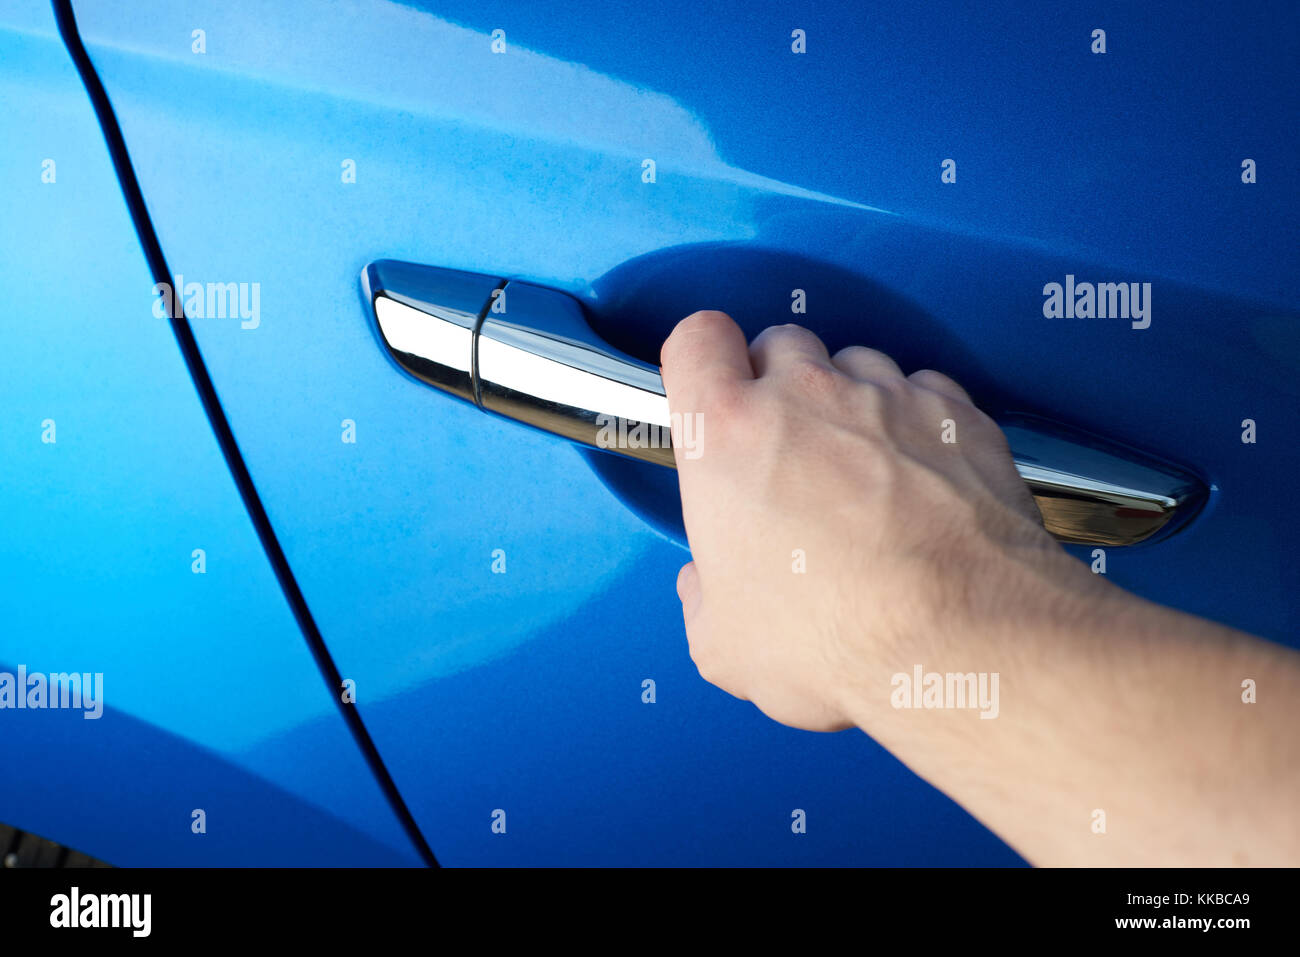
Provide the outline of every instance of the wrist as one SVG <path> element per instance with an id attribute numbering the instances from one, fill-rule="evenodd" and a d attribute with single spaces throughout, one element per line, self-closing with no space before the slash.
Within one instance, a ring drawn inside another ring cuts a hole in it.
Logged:
<path id="1" fill-rule="evenodd" d="M 896 603 L 907 610 L 907 620 L 886 628 L 859 629 L 853 644 L 855 658 L 839 690 L 838 703 L 848 720 L 892 750 L 896 739 L 924 738 L 929 746 L 968 747 L 998 721 L 1009 689 L 1024 703 L 1026 698 L 1050 700 L 1068 692 L 1069 669 L 1060 666 L 1090 645 L 1099 644 L 1107 622 L 1130 616 L 1141 602 L 1095 574 L 1053 542 L 1011 548 L 1001 547 L 978 556 L 952 556 L 946 573 L 930 574 L 916 601 Z"/>

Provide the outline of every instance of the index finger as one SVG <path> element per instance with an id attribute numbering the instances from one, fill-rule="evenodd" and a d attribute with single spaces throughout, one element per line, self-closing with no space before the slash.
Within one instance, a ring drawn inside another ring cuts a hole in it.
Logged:
<path id="1" fill-rule="evenodd" d="M 679 322 L 661 348 L 661 368 L 671 411 L 699 412 L 702 397 L 710 388 L 755 379 L 745 335 L 739 327 L 727 314 L 717 311 L 707 310 L 694 313 Z"/>

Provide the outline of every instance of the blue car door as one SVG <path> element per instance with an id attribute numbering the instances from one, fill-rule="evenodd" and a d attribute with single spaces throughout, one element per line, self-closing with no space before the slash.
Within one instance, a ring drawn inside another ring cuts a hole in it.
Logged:
<path id="1" fill-rule="evenodd" d="M 1030 3 L 863 6 L 843 0 L 806 7 L 761 3 L 536 6 L 346 0 L 330 4 L 146 0 L 129 6 L 73 0 L 81 37 L 106 88 L 203 359 L 295 580 L 379 753 L 442 864 L 1017 864 L 1018 855 L 861 733 L 816 735 L 785 728 L 699 679 L 688 655 L 673 581 L 687 553 L 672 470 L 604 454 L 482 412 L 400 372 L 384 351 L 360 276 L 384 259 L 533 284 L 571 296 L 602 340 L 651 366 L 675 321 L 698 308 L 725 309 L 749 332 L 791 320 L 816 330 L 833 349 L 858 341 L 958 378 L 990 413 L 1050 421 L 1184 470 L 1205 488 L 1205 505 L 1177 534 L 1108 552 L 1107 575 L 1147 597 L 1281 641 L 1296 642 L 1296 499 L 1279 495 L 1278 476 L 1295 475 L 1300 349 L 1295 296 L 1297 104 L 1284 5 L 1218 6 L 1192 17 L 1172 3 L 1084 11 Z M 1123 310 L 1055 308 L 1052 294 L 1103 283 L 1136 290 Z"/>
<path id="2" fill-rule="evenodd" d="M 412 865 L 422 860 L 353 737 L 295 622 L 223 457 L 170 327 L 152 314 L 154 285 L 94 109 L 60 36 L 49 4 L 0 4 L 0 269 L 5 291 L 0 307 L 0 658 L 0 868 L 96 858 L 115 866 Z M 9 851 L 15 826 L 29 834 Z"/>

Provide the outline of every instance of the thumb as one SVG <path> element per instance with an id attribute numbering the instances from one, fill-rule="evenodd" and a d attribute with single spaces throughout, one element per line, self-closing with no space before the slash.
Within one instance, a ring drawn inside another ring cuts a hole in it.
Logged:
<path id="1" fill-rule="evenodd" d="M 688 621 L 694 616 L 700 605 L 702 596 L 698 571 L 694 562 L 687 562 L 680 570 L 677 579 L 677 593 L 682 604 L 684 620 Z"/>

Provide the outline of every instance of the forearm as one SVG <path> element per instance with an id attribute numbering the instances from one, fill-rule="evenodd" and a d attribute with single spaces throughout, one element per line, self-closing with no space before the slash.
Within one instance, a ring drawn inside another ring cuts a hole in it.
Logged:
<path id="1" fill-rule="evenodd" d="M 889 669 L 915 666 L 896 655 L 877 675 L 884 680 L 857 708 L 858 724 L 922 776 L 947 793 L 1036 864 L 1258 865 L 1300 863 L 1300 834 L 1294 813 L 1300 792 L 1300 656 L 1290 650 L 1141 600 L 1101 581 L 1081 583 L 1076 577 L 1047 588 L 1038 575 L 1018 593 L 1033 597 L 1010 617 L 994 616 L 994 626 L 946 636 L 934 660 L 918 661 L 927 670 L 999 672 L 998 717 L 984 720 L 973 710 L 887 708 Z M 1243 680 L 1258 684 L 1258 703 L 1243 703 Z"/>
<path id="2" fill-rule="evenodd" d="M 999 428 L 956 382 L 928 369 L 905 376 L 889 356 L 857 346 L 830 355 L 819 338 L 794 326 L 769 328 L 748 347 L 739 326 L 720 313 L 698 313 L 680 323 L 662 350 L 664 380 L 673 413 L 708 419 L 708 454 L 677 457 L 685 523 L 694 556 L 677 578 L 690 652 L 703 677 L 788 725 L 829 732 L 857 725 L 1038 864 L 1300 864 L 1296 803 L 1300 795 L 1300 655 L 1266 642 L 1136 599 L 1070 557 L 1050 538 Z M 1258 683 L 1258 703 L 1243 702 L 1244 680 Z"/>

